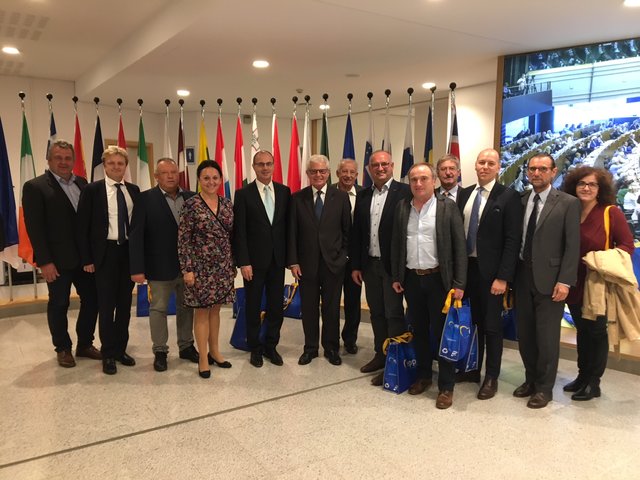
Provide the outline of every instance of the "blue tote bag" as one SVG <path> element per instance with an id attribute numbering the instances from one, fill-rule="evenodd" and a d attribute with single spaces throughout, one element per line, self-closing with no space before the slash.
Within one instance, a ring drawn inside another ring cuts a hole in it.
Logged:
<path id="1" fill-rule="evenodd" d="M 442 312 L 447 314 L 440 343 L 439 353 L 440 357 L 448 361 L 457 362 L 467 356 L 471 345 L 472 337 L 472 324 L 470 304 L 467 300 L 453 300 L 453 296 L 454 290 L 452 289 L 447 296 Z"/>
<path id="2" fill-rule="evenodd" d="M 386 360 L 383 379 L 383 389 L 399 394 L 405 391 L 415 382 L 417 373 L 417 365 L 415 353 L 412 342 L 413 336 L 409 331 L 402 335 L 395 337 L 386 339 L 382 349 L 386 354 Z"/>

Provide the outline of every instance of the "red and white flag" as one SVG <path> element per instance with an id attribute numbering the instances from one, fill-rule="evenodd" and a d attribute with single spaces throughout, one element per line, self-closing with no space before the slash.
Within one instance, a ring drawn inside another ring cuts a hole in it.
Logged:
<path id="1" fill-rule="evenodd" d="M 277 117 L 274 109 L 272 120 L 272 153 L 274 161 L 273 181 L 280 183 L 283 183 L 282 169 L 281 152 L 280 154 L 279 139 Z"/>
<path id="2" fill-rule="evenodd" d="M 292 121 L 291 138 L 287 179 L 287 184 L 293 194 L 301 189 L 300 177 L 300 148 L 296 115 L 294 110 Z"/>

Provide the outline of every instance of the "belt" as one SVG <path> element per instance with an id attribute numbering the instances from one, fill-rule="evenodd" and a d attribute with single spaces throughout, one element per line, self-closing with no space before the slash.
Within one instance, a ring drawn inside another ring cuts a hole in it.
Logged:
<path id="1" fill-rule="evenodd" d="M 437 267 L 426 269 L 408 269 L 413 272 L 417 275 L 422 276 L 432 274 L 440 271 L 440 270 L 439 266 L 435 266 Z"/>

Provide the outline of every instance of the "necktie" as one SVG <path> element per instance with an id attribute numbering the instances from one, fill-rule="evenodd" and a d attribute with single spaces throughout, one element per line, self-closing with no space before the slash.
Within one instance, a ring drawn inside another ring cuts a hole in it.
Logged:
<path id="1" fill-rule="evenodd" d="M 117 206 L 118 228 L 118 244 L 120 245 L 124 244 L 127 238 L 127 234 L 129 225 L 129 219 L 128 210 L 123 190 L 122 191 L 123 184 L 117 182 L 115 185 L 117 189 Z"/>
<path id="2" fill-rule="evenodd" d="M 323 207 L 323 201 L 321 196 L 323 192 L 319 190 L 317 193 L 317 197 L 316 199 L 314 208 L 315 214 L 318 220 L 320 219 L 322 213 Z"/>
<path id="3" fill-rule="evenodd" d="M 538 205 L 540 198 L 537 193 L 534 197 L 534 202 L 532 211 L 528 221 L 526 234 L 525 237 L 525 242 L 523 250 L 523 258 L 525 262 L 532 262 L 532 242 L 534 234 L 536 227 L 538 212 Z"/>
<path id="4" fill-rule="evenodd" d="M 269 186 L 264 186 L 264 199 L 265 209 L 270 222 L 273 223 L 274 211 L 274 204 L 273 200 Z"/>
<path id="5" fill-rule="evenodd" d="M 469 255 L 475 250 L 476 246 L 476 240 L 479 222 L 479 212 L 481 204 L 482 198 L 483 187 L 478 187 L 476 190 L 476 197 L 475 197 L 471 212 L 470 217 L 467 235 L 467 254 Z"/>

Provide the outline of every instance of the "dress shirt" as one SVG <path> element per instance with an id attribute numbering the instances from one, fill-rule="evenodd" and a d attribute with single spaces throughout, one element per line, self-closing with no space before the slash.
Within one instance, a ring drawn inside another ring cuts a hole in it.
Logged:
<path id="1" fill-rule="evenodd" d="M 464 208 L 464 230 L 466 235 L 468 235 L 469 229 L 469 224 L 474 201 L 475 201 L 480 185 L 477 184 L 467 201 Z M 489 196 L 496 182 L 495 179 L 483 186 L 483 190 L 481 193 L 481 201 L 478 214 L 478 219 L 482 218 L 482 214 L 487 202 Z M 477 257 L 477 242 L 476 246 L 469 256 L 473 257 Z"/>
<path id="2" fill-rule="evenodd" d="M 275 192 L 273 184 L 273 182 L 269 182 L 268 184 L 264 184 L 260 182 L 260 181 L 256 179 L 255 182 L 262 201 L 266 209 L 264 187 L 268 187 L 271 193 L 274 204 L 275 206 Z M 315 201 L 315 196 L 314 199 Z"/>
<path id="3" fill-rule="evenodd" d="M 133 204 L 132 199 L 124 182 L 124 178 L 121 182 L 116 182 L 109 177 L 105 177 L 105 183 L 108 207 L 109 226 L 108 231 L 107 240 L 118 241 L 118 217 L 117 190 L 116 183 L 120 183 L 123 185 L 122 190 L 123 191 L 129 215 L 129 222 L 131 219 Z"/>
<path id="4" fill-rule="evenodd" d="M 436 239 L 436 198 L 433 194 L 430 199 L 423 205 L 420 211 L 415 208 L 412 200 L 407 229 L 407 258 L 406 267 L 412 269 L 429 269 L 437 267 L 439 264 Z"/>
<path id="5" fill-rule="evenodd" d="M 523 253 L 529 219 L 530 216 L 533 209 L 536 192 L 532 190 L 529 196 L 525 210 L 523 225 L 523 230 L 519 258 L 523 260 Z M 547 189 L 539 193 L 539 198 L 537 214 L 536 219 L 536 226 L 539 219 L 551 189 L 550 184 Z"/>
<path id="6" fill-rule="evenodd" d="M 447 191 L 447 190 L 442 187 L 440 187 L 439 191 L 445 198 L 449 198 L 454 201 L 456 201 L 459 188 L 459 184 L 456 184 L 453 188 Z"/>
<path id="7" fill-rule="evenodd" d="M 54 177 L 58 182 L 64 192 L 69 199 L 74 209 L 76 212 L 80 195 L 80 189 L 77 184 L 75 184 L 76 177 L 73 173 L 68 181 L 59 176 L 50 170 L 49 171 Z"/>
<path id="8" fill-rule="evenodd" d="M 178 188 L 175 199 L 167 192 L 160 188 L 161 192 L 163 193 L 171 211 L 177 223 L 179 223 L 179 214 L 182 207 L 184 203 L 184 199 L 180 192 L 184 191 L 180 188 Z"/>
<path id="9" fill-rule="evenodd" d="M 322 197 L 323 205 L 326 203 L 326 198 L 327 184 L 326 184 L 319 190 L 312 186 L 313 199 L 313 203 L 315 204 L 317 197 L 317 192 L 320 191 L 322 192 L 321 199 Z"/>
<path id="10" fill-rule="evenodd" d="M 353 221 L 353 219 L 354 210 L 356 199 L 356 191 L 355 186 L 352 186 L 350 190 L 345 192 L 348 194 L 351 207 L 351 215 Z"/>
<path id="11" fill-rule="evenodd" d="M 391 178 L 379 190 L 372 184 L 372 195 L 370 211 L 370 227 L 369 250 L 369 256 L 379 258 L 381 254 L 378 231 L 382 214 L 390 186 L 393 179 Z"/>

